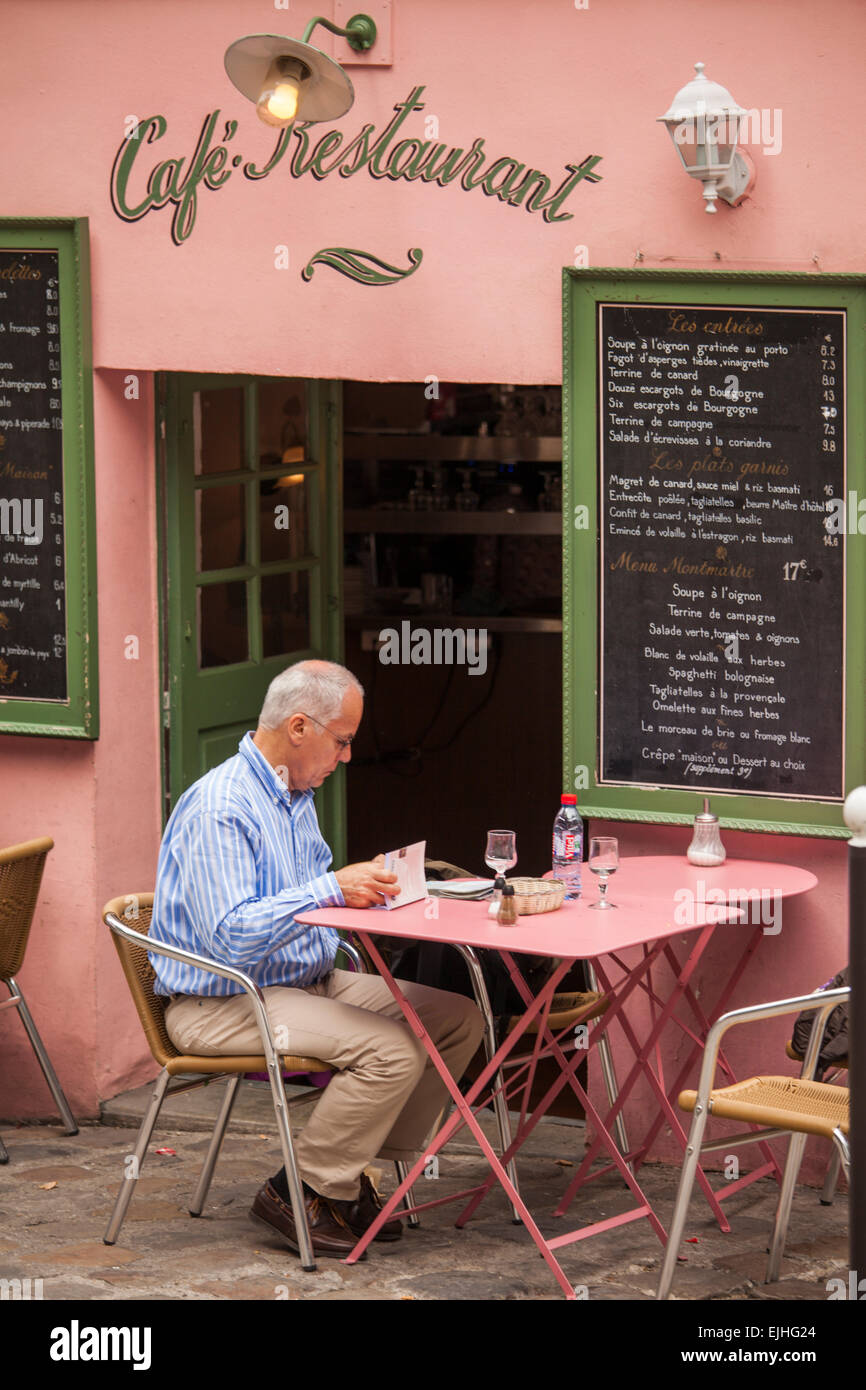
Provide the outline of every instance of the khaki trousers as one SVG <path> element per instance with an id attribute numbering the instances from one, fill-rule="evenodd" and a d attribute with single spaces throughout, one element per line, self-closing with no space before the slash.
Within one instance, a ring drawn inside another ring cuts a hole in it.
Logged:
<path id="1" fill-rule="evenodd" d="M 385 982 L 377 976 L 336 969 L 310 987 L 264 987 L 263 994 L 278 1052 L 319 1058 L 337 1068 L 295 1144 L 298 1167 L 307 1184 L 323 1196 L 349 1200 L 358 1196 L 360 1173 L 375 1156 L 414 1161 L 424 1148 L 448 1095 L 422 1044 L 411 1030 Z M 199 1055 L 260 1054 L 261 1042 L 249 998 L 244 994 L 223 997 L 182 996 L 168 1004 L 165 1017 L 168 1034 L 180 1050 Z M 462 996 L 400 980 L 400 989 L 414 1007 L 453 1077 L 459 1079 L 482 1038 L 483 1019 L 474 1002 Z"/>

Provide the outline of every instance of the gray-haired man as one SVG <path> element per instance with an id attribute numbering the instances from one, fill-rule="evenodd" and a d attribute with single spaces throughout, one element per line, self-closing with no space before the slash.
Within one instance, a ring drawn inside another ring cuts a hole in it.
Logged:
<path id="1" fill-rule="evenodd" d="M 168 823 L 160 850 L 151 936 L 244 970 L 262 987 L 272 1027 L 288 1052 L 318 1057 L 338 1068 L 296 1144 L 314 1251 L 345 1256 L 381 1209 L 376 1192 L 362 1171 L 372 1158 L 413 1159 L 424 1146 L 446 1096 L 445 1088 L 381 978 L 332 968 L 340 939 L 335 931 L 296 923 L 298 911 L 337 905 L 365 908 L 398 891 L 380 857 L 330 872 L 332 856 L 318 827 L 312 791 L 342 762 L 348 762 L 363 709 L 363 688 L 347 669 L 324 661 L 306 661 L 287 668 L 270 685 L 255 734 L 246 734 L 236 755 L 201 778 L 181 796 Z M 169 1034 L 177 1047 L 204 1055 L 256 1053 L 260 1046 L 251 1006 L 228 980 L 156 955 L 157 991 L 172 997 L 165 1014 Z M 402 986 L 453 1075 L 458 1080 L 479 1043 L 484 1023 L 475 1005 L 464 997 L 406 982 Z M 283 1169 L 258 1192 L 251 1213 L 279 1231 L 295 1251 L 298 1247 L 285 1174 Z M 386 1224 L 379 1239 L 397 1239 L 403 1230 L 397 1221 Z"/>

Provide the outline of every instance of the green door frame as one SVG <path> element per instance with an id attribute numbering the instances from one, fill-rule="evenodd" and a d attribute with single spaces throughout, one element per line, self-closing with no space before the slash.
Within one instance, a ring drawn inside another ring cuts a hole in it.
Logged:
<path id="1" fill-rule="evenodd" d="M 200 738 L 205 708 L 216 723 L 244 721 L 253 728 L 269 680 L 291 662 L 311 656 L 343 661 L 342 564 L 342 383 L 334 381 L 305 379 L 308 414 L 307 426 L 308 458 L 291 468 L 308 476 L 309 551 L 302 561 L 282 562 L 277 569 L 308 569 L 310 576 L 310 647 L 302 651 L 264 659 L 258 621 L 261 575 L 276 567 L 260 564 L 255 509 L 247 507 L 247 564 L 207 574 L 210 582 L 241 579 L 247 582 L 250 660 L 202 671 L 198 667 L 196 632 L 198 576 L 195 571 L 195 482 L 191 466 L 192 423 L 191 406 L 194 391 L 239 387 L 245 392 L 245 468 L 221 476 L 221 481 L 256 488 L 258 435 L 257 386 L 280 378 L 182 373 L 158 375 L 156 396 L 160 667 L 163 730 L 162 767 L 164 820 L 183 790 L 203 772 Z M 317 793 L 318 816 L 337 865 L 346 862 L 345 772 L 342 764 Z"/>

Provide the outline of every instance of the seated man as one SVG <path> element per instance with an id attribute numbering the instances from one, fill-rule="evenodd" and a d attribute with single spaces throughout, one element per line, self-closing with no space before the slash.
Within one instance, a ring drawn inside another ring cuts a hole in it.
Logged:
<path id="1" fill-rule="evenodd" d="M 340 939 L 336 930 L 297 923 L 298 911 L 334 906 L 368 907 L 397 892 L 395 876 L 384 871 L 382 857 L 329 872 L 332 855 L 318 827 L 313 791 L 341 762 L 348 762 L 363 708 L 363 688 L 346 668 L 323 661 L 305 661 L 288 668 L 270 684 L 255 734 L 245 734 L 237 754 L 206 774 L 181 796 L 167 825 L 159 856 L 151 938 L 197 952 L 248 973 L 262 989 L 275 1040 L 280 1051 L 320 1058 L 337 1069 L 296 1143 L 313 1248 L 320 1255 L 346 1256 L 382 1207 L 363 1168 L 376 1156 L 413 1161 L 424 1147 L 448 1093 L 383 980 L 333 967 Z M 262 1045 L 248 996 L 228 980 L 163 956 L 152 955 L 157 991 L 170 997 L 165 1019 L 169 1035 L 180 1050 L 203 1055 L 259 1053 Z M 454 1077 L 459 1079 L 480 1041 L 484 1022 L 473 1001 L 418 984 L 401 984 Z M 251 1214 L 279 1231 L 294 1251 L 299 1246 L 283 1168 L 256 1195 Z M 396 1239 L 403 1233 L 400 1221 L 388 1222 L 378 1239 Z"/>

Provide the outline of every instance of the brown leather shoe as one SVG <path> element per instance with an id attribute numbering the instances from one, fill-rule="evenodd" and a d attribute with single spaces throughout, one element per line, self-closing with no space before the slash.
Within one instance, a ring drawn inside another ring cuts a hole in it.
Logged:
<path id="1" fill-rule="evenodd" d="M 365 1172 L 360 1175 L 360 1190 L 359 1197 L 353 1201 L 338 1201 L 328 1199 L 330 1205 L 337 1208 L 338 1213 L 357 1238 L 363 1235 L 378 1215 L 384 1205 L 374 1185 Z M 401 1239 L 403 1232 L 402 1220 L 392 1219 L 384 1225 L 374 1238 L 374 1241 L 391 1242 Z"/>
<path id="2" fill-rule="evenodd" d="M 314 1193 L 305 1185 L 303 1190 L 307 1217 L 313 1251 L 317 1255 L 344 1259 L 353 1250 L 358 1238 L 348 1226 L 339 1211 L 334 1211 L 327 1200 Z M 250 1211 L 251 1219 L 261 1221 L 278 1232 L 293 1251 L 300 1253 L 295 1219 L 290 1203 L 284 1202 L 270 1182 L 266 1182 L 257 1193 Z M 366 1250 L 359 1259 L 366 1260 Z"/>

